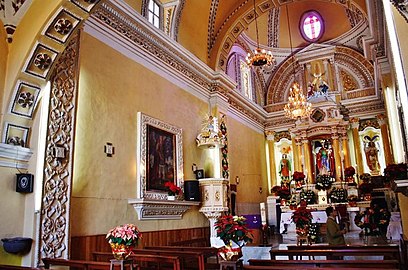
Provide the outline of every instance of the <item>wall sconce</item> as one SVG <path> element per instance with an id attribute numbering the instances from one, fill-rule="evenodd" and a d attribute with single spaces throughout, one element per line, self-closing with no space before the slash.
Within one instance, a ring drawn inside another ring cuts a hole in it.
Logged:
<path id="1" fill-rule="evenodd" d="M 240 183 L 240 179 L 239 176 L 236 176 L 235 179 L 236 184 L 238 185 Z"/>
<path id="2" fill-rule="evenodd" d="M 263 191 L 262 187 L 259 187 L 259 192 L 261 195 Z"/>

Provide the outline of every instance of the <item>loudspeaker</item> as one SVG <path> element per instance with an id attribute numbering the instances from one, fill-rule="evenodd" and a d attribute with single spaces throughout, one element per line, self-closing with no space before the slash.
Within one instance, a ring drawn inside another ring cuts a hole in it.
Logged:
<path id="1" fill-rule="evenodd" d="M 200 170 L 197 170 L 194 172 L 196 176 L 196 179 L 200 179 L 204 178 L 204 170 L 202 169 L 198 169 Z"/>
<path id="2" fill-rule="evenodd" d="M 188 201 L 200 201 L 199 182 L 200 181 L 195 180 L 191 180 L 189 181 L 185 181 L 184 184 L 184 192 L 185 200 Z"/>
<path id="3" fill-rule="evenodd" d="M 30 193 L 33 192 L 34 179 L 34 175 L 30 174 L 16 174 L 17 177 L 16 182 L 16 192 L 26 193 Z"/>

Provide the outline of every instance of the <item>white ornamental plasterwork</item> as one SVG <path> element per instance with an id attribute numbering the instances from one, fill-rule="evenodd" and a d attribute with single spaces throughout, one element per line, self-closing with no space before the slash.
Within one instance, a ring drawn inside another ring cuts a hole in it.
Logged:
<path id="1" fill-rule="evenodd" d="M 71 41 L 59 60 L 50 79 L 51 83 L 50 104 L 47 135 L 45 160 L 44 164 L 43 189 L 43 193 L 40 220 L 40 231 L 37 242 L 39 246 L 37 262 L 40 263 L 42 258 L 63 258 L 68 259 L 69 253 L 69 214 L 73 164 L 74 131 L 78 73 L 77 73 L 79 42 L 79 36 Z"/>
<path id="2" fill-rule="evenodd" d="M 172 201 L 164 199 L 165 200 L 156 200 L 134 199 L 129 199 L 128 203 L 133 206 L 138 215 L 138 220 L 146 220 L 169 219 L 181 219 L 184 213 L 192 207 L 194 206 L 198 206 L 200 202 L 190 201 L 182 201 L 176 200 Z"/>
<path id="3" fill-rule="evenodd" d="M 31 4 L 32 0 L 0 0 L 0 18 L 3 23 L 5 29 L 7 34 L 7 40 L 10 44 L 12 41 L 13 35 L 16 29 L 24 15 L 27 10 Z"/>
<path id="4" fill-rule="evenodd" d="M 406 0 L 391 0 L 392 4 L 396 7 L 400 14 L 403 16 L 407 23 L 408 23 L 408 1 Z"/>
<path id="5" fill-rule="evenodd" d="M 194 63 L 190 62 L 183 56 L 173 48 L 170 48 L 167 44 L 151 35 L 148 30 L 141 27 L 135 20 L 114 7 L 107 2 L 99 6 L 92 15 L 104 23 L 106 27 L 111 28 L 124 36 L 128 39 L 132 41 L 135 46 L 142 50 L 147 52 L 155 57 L 164 64 L 181 73 L 188 78 L 192 80 L 197 84 L 208 90 L 211 89 L 211 82 L 207 79 L 202 77 L 196 72 L 193 71 Z"/>

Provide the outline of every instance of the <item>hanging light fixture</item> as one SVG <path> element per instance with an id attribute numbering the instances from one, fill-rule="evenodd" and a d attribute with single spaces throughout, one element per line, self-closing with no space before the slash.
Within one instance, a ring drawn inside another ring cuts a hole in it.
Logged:
<path id="1" fill-rule="evenodd" d="M 288 8 L 286 4 L 286 11 L 288 27 L 292 61 L 294 81 L 289 93 L 288 103 L 284 106 L 284 110 L 287 117 L 294 119 L 298 119 L 306 117 L 310 115 L 312 111 L 312 107 L 311 103 L 307 102 L 306 98 L 302 92 L 300 85 L 296 82 L 295 61 L 292 44 L 290 24 L 289 19 Z"/>
<path id="2" fill-rule="evenodd" d="M 247 58 L 246 56 L 246 61 L 249 66 L 255 66 L 274 65 L 275 63 L 275 59 L 271 52 L 263 49 L 260 49 L 259 42 L 259 35 L 258 31 L 257 14 L 256 9 L 255 0 L 253 1 L 254 5 L 255 23 L 256 28 L 257 48 L 255 49 L 253 53 L 248 53 Z"/>

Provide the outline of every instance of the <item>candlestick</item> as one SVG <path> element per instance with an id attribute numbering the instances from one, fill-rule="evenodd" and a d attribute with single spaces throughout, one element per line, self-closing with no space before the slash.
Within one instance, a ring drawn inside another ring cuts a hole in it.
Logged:
<path id="1" fill-rule="evenodd" d="M 261 202 L 263 203 L 260 203 L 260 209 L 261 217 L 261 221 L 262 225 L 266 225 L 267 221 L 266 223 L 266 214 L 265 203 Z"/>

